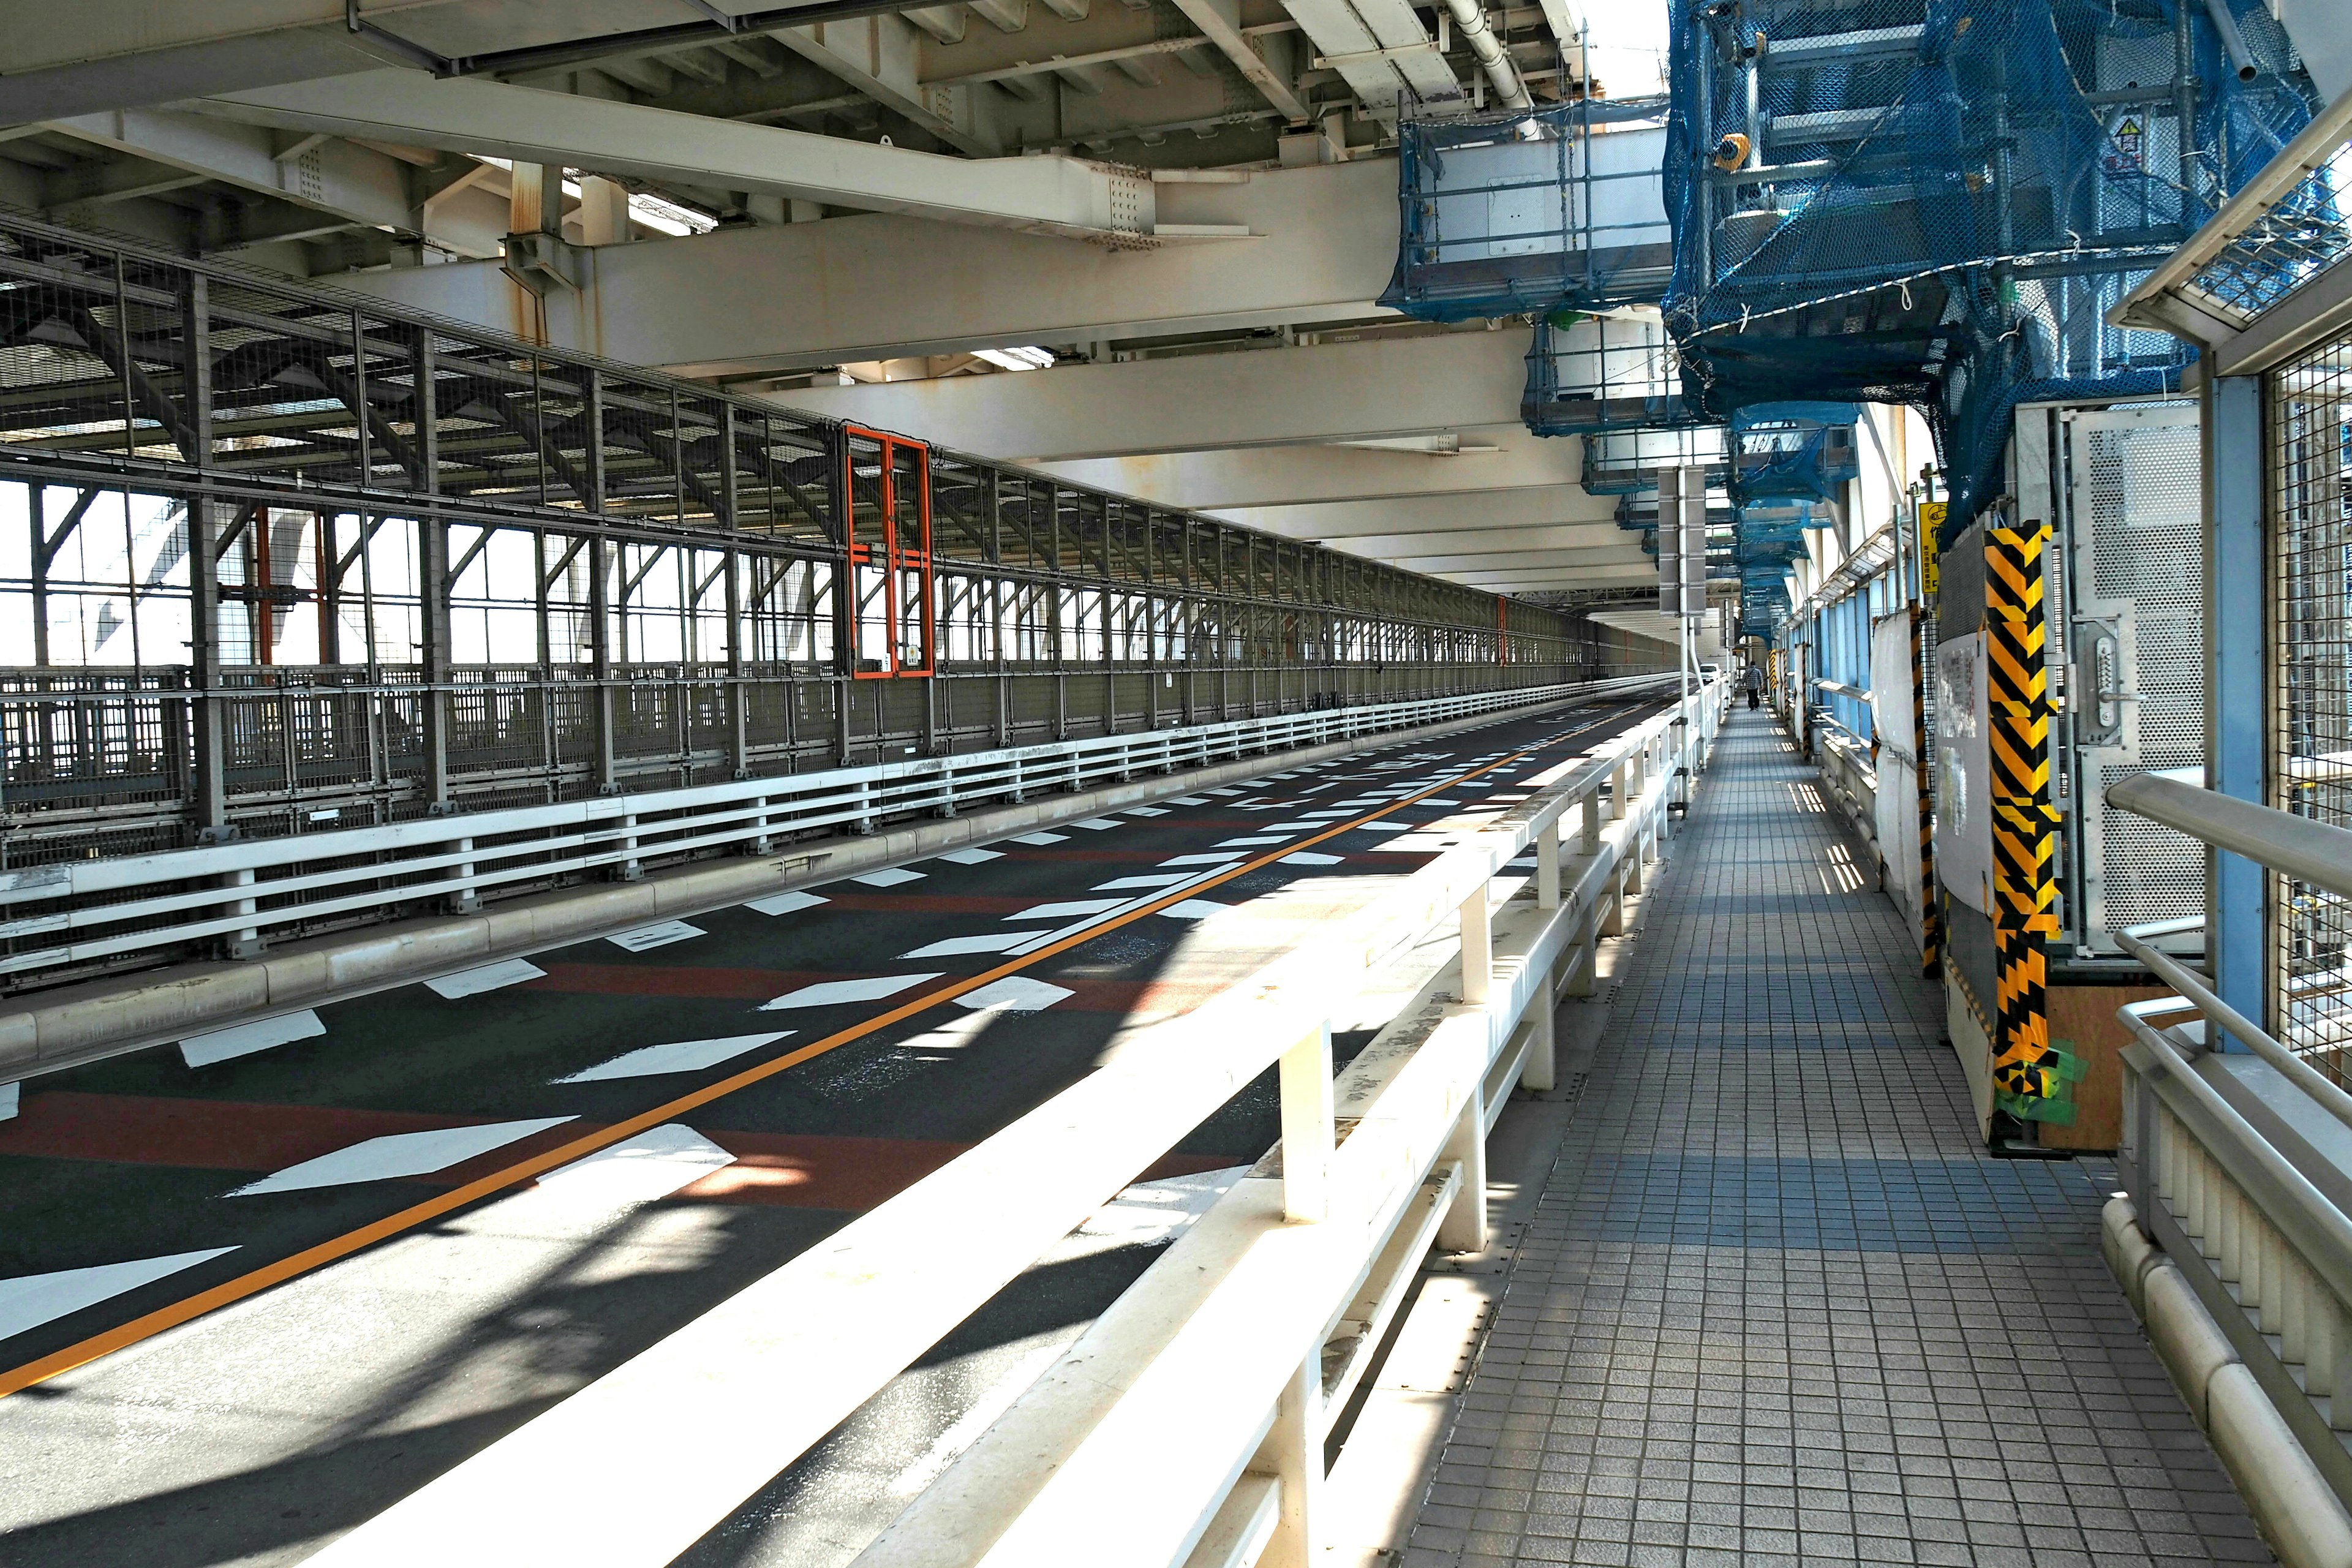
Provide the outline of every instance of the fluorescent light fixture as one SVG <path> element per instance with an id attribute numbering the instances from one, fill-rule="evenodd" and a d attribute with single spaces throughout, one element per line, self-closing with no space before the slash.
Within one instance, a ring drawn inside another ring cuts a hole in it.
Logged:
<path id="1" fill-rule="evenodd" d="M 974 357 L 1007 371 L 1016 372 L 1052 367 L 1055 363 L 1055 356 L 1046 349 L 1032 346 L 1017 346 L 1001 349 L 981 349 L 973 351 Z"/>

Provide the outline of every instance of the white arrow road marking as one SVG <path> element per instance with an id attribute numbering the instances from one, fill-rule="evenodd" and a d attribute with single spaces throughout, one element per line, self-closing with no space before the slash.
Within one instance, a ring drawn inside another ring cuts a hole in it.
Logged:
<path id="1" fill-rule="evenodd" d="M 940 977 L 939 972 L 898 975 L 885 975 L 815 984 L 777 997 L 761 1005 L 759 1011 L 778 1011 L 883 999 L 917 984 Z"/>
<path id="2" fill-rule="evenodd" d="M 200 1250 L 0 1280 L 0 1341 L 236 1249 L 231 1247 Z"/>
<path id="3" fill-rule="evenodd" d="M 456 1000 L 542 977 L 545 972 L 529 962 L 517 959 L 471 969 L 424 982 L 426 987 L 446 999 Z"/>
<path id="4" fill-rule="evenodd" d="M 648 1046 L 624 1054 L 598 1065 L 551 1081 L 560 1084 L 617 1080 L 707 1068 L 759 1047 L 792 1036 L 789 1030 Z"/>
<path id="5" fill-rule="evenodd" d="M 248 1055 L 298 1040 L 321 1037 L 327 1032 L 316 1011 L 305 1009 L 188 1037 L 179 1043 L 184 1064 L 193 1068 Z"/>
<path id="6" fill-rule="evenodd" d="M 575 1118 L 564 1116 L 435 1130 L 371 1139 L 287 1168 L 228 1193 L 228 1196 L 246 1196 L 358 1184 L 431 1173 Z"/>

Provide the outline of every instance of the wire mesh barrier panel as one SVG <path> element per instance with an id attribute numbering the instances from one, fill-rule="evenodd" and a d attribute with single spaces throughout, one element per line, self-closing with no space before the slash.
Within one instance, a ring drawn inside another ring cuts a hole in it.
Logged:
<path id="1" fill-rule="evenodd" d="M 388 828 L 428 819 L 1403 701 L 1536 689 L 1655 668 L 1661 659 L 1590 621 L 1301 542 L 1123 498 L 355 298 L 0 214 L 0 872 L 215 845 Z M 383 900 L 312 900 L 302 931 L 382 918 Z M 0 970 L 20 973 L 52 938 L 16 927 L 0 936 Z M 844 818 L 864 826 L 911 810 L 887 802 Z M 488 894 L 532 886 L 525 856 Z M 540 880 L 576 874 L 550 859 Z"/>
<path id="2" fill-rule="evenodd" d="M 2352 335 L 2315 348 L 2270 374 L 2267 439 L 2271 490 L 2273 637 L 2279 655 L 2273 670 L 2273 805 L 2296 815 L 2338 826 L 2352 826 L 2352 515 L 2346 510 L 2347 440 L 2352 438 Z M 2352 1034 L 2352 902 L 2314 885 L 2273 873 L 2273 1031 L 2281 1041 L 2343 1081 Z"/>
<path id="3" fill-rule="evenodd" d="M 1538 110 L 1454 120 L 1407 121 L 1400 126 L 1402 241 L 1398 266 L 1381 303 L 1426 320 L 1460 321 L 1550 310 L 1566 300 L 1586 308 L 1659 300 L 1670 271 L 1671 240 L 1659 180 L 1663 99 L 1578 102 Z"/>
<path id="4" fill-rule="evenodd" d="M 2210 11 L 2187 0 L 2027 0 L 1991 8 L 1933 0 L 1740 0 L 1704 5 L 1674 37 L 1665 196 L 1678 238 L 1674 284 L 1664 303 L 1696 399 L 1713 413 L 1804 395 L 1906 404 L 1930 410 L 1952 486 L 1948 534 L 1958 532 L 1997 491 L 2013 409 L 2021 401 L 2113 398 L 2175 389 L 2189 351 L 2166 333 L 2107 325 L 2105 313 L 2308 121 L 2315 105 L 2284 34 L 2261 5 L 2225 0 L 2259 66 L 2248 80 L 2231 68 Z"/>

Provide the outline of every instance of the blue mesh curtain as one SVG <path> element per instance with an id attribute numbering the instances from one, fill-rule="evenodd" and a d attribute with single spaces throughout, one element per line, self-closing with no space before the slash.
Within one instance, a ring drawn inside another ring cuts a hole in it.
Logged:
<path id="1" fill-rule="evenodd" d="M 1665 100 L 1646 99 L 1570 103 L 1536 110 L 1407 121 L 1400 126 L 1401 244 L 1397 266 L 1381 303 L 1423 320 L 1453 321 L 1525 313 L 1546 314 L 1566 304 L 1586 310 L 1660 300 L 1672 268 L 1672 238 L 1650 146 L 1594 127 L 1628 127 L 1664 117 Z"/>
<path id="2" fill-rule="evenodd" d="M 1664 303 L 1694 406 L 1723 419 L 1749 405 L 1803 397 L 1914 404 L 1929 413 L 1951 480 L 1955 532 L 1996 492 L 2013 407 L 2025 399 L 2126 397 L 2177 387 L 2186 353 L 2169 336 L 2108 327 L 2104 314 L 2310 118 L 2309 84 L 2259 0 L 2228 0 L 2254 54 L 2252 80 L 2241 80 L 2200 0 L 1675 0 L 1664 195 L 1676 237 L 1674 278 Z"/>

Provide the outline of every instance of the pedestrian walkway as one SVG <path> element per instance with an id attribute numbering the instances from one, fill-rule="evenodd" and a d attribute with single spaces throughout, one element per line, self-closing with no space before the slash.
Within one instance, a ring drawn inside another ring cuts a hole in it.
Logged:
<path id="1" fill-rule="evenodd" d="M 1851 871 L 1860 858 L 1770 715 L 1738 711 L 1645 916 L 1552 1172 L 1524 1238 L 1406 1556 L 1406 1568 L 1492 1568 L 1502 1563 L 2112 1565 L 2271 1561 L 2234 1489 L 2146 1342 L 2097 1247 L 2098 1210 L 2116 1184 L 2109 1163 L 1992 1160 L 1974 1132 L 1964 1077 L 1942 1037 L 1939 993 L 1917 978 L 1917 953 L 1889 900 Z"/>

